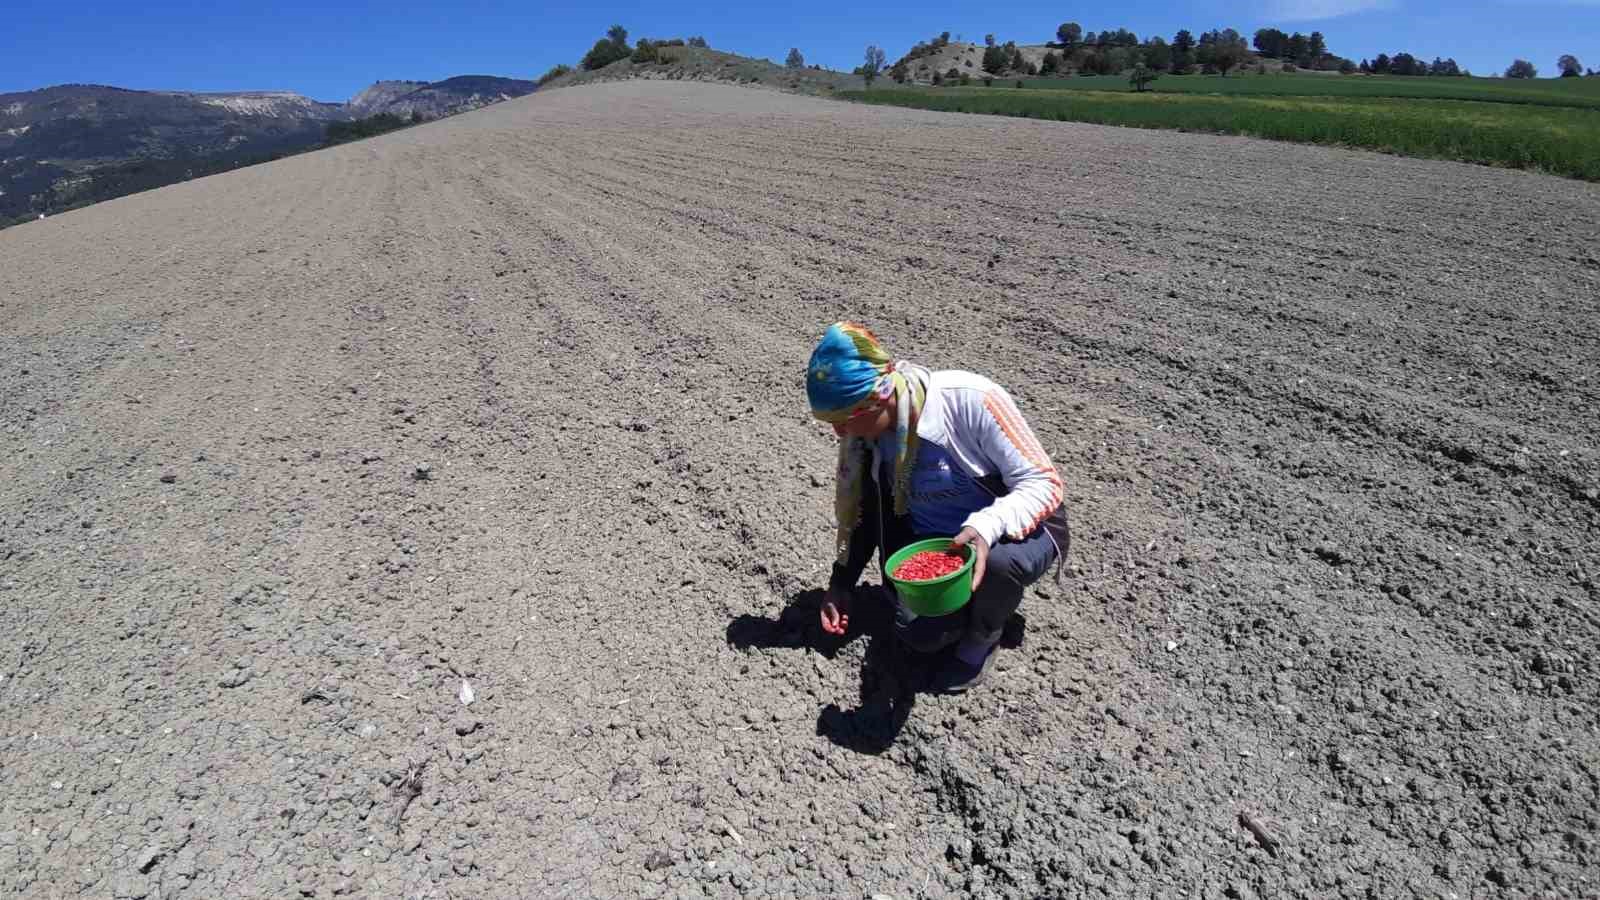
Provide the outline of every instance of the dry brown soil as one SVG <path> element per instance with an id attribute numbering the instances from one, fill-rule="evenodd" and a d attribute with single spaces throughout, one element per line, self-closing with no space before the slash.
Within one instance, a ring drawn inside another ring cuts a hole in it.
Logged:
<path id="1" fill-rule="evenodd" d="M 98 205 L 0 234 L 0 895 L 34 897 L 994 896 L 1465 897 L 1599 895 L 1600 395 L 1600 187 L 1523 173 L 1257 141 L 866 107 L 723 86 L 638 82 L 551 91 L 400 133 Z M 964 699 L 923 695 L 869 614 L 851 641 L 827 642 L 813 623 L 830 547 L 832 436 L 807 417 L 800 371 L 823 326 L 845 315 L 868 321 L 906 357 L 984 372 L 1012 389 L 1064 472 L 1077 538 L 1066 583 L 1030 592 L 991 684 Z"/>

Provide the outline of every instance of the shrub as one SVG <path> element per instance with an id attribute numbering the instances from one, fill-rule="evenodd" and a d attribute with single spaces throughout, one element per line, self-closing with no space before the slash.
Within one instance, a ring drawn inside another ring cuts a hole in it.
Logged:
<path id="1" fill-rule="evenodd" d="M 959 76 L 959 84 L 962 86 L 966 86 L 970 85 L 971 81 L 970 75 L 966 73 L 961 73 Z"/>
<path id="2" fill-rule="evenodd" d="M 986 49 L 983 55 L 981 64 L 984 71 L 992 75 L 1000 74 L 1005 68 L 1009 61 L 1008 54 L 1001 48 L 991 43 Z"/>
<path id="3" fill-rule="evenodd" d="M 687 39 L 687 46 L 705 49 L 707 49 L 709 46 L 705 38 L 700 36 L 694 36 Z"/>
<path id="4" fill-rule="evenodd" d="M 536 83 L 541 86 L 555 79 L 570 73 L 573 69 L 565 64 L 557 64 L 551 68 L 538 78 Z"/>
<path id="5" fill-rule="evenodd" d="M 957 67 L 953 66 L 945 73 L 945 78 L 948 80 L 955 80 L 960 78 L 962 73 L 960 71 Z"/>
<path id="6" fill-rule="evenodd" d="M 1159 72 L 1141 64 L 1132 71 L 1129 81 L 1137 92 L 1143 92 L 1147 90 L 1150 83 L 1161 77 Z"/>
<path id="7" fill-rule="evenodd" d="M 634 63 L 641 64 L 648 64 L 658 62 L 660 58 L 656 45 L 647 39 L 640 39 L 633 51 L 631 58 Z"/>
<path id="8" fill-rule="evenodd" d="M 632 51 L 627 42 L 627 30 L 618 25 L 609 29 L 607 36 L 597 41 L 579 64 L 586 70 L 597 70 L 618 61 L 629 57 Z"/>
<path id="9" fill-rule="evenodd" d="M 992 87 L 993 83 L 993 78 L 986 75 L 983 79 L 984 85 L 987 87 Z"/>
<path id="10" fill-rule="evenodd" d="M 1024 87 L 1024 83 L 1021 79 L 1017 79 L 1015 83 L 1016 88 L 1020 89 Z"/>

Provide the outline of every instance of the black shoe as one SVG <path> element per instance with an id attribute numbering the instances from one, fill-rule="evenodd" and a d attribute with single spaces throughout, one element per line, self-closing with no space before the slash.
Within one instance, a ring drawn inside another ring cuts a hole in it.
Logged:
<path id="1" fill-rule="evenodd" d="M 964 693 L 982 684 L 987 680 L 990 669 L 997 655 L 997 646 L 991 646 L 988 653 L 981 664 L 975 665 L 966 662 L 954 654 L 933 676 L 929 688 L 932 693 L 957 694 Z"/>

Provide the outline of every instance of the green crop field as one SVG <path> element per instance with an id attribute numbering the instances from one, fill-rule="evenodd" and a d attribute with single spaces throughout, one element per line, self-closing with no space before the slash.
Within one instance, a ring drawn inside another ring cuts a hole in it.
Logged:
<path id="1" fill-rule="evenodd" d="M 842 96 L 865 102 L 945 111 L 989 114 L 1145 128 L 1235 134 L 1287 141 L 1340 145 L 1406 155 L 1539 170 L 1570 177 L 1600 182 L 1600 111 L 1575 107 L 1475 101 L 1344 96 L 1253 96 L 1194 93 L 1132 93 L 1123 78 L 1121 92 L 1006 88 L 903 88 L 845 92 Z M 1419 78 L 1415 81 L 1447 81 L 1442 78 Z"/>
<path id="2" fill-rule="evenodd" d="M 1213 75 L 1164 76 L 1151 84 L 1153 93 L 1189 93 L 1257 96 L 1302 96 L 1472 100 L 1477 101 L 1600 109 L 1600 78 L 1511 79 L 1463 77 L 1344 76 L 1332 73 L 1293 73 L 1258 75 L 1248 71 L 1224 77 Z M 1026 89 L 1117 92 L 1129 90 L 1128 76 L 1112 76 L 1024 79 Z M 995 85 L 1014 86 L 1015 80 L 996 79 Z"/>

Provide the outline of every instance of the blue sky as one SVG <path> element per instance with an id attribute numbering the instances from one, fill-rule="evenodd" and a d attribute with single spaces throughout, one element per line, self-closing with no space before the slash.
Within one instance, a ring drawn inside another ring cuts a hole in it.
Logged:
<path id="1" fill-rule="evenodd" d="M 167 0 L 115 3 L 12 0 L 0 24 L 0 93 L 70 82 L 96 83 L 143 89 L 216 90 L 277 89 L 297 91 L 322 100 L 344 100 L 376 79 L 435 79 L 463 73 L 532 77 L 558 62 L 573 62 L 615 21 L 637 36 L 705 35 L 714 47 L 781 60 L 792 45 L 800 48 L 808 61 L 845 69 L 858 65 L 864 45 L 878 43 L 893 60 L 915 42 L 945 30 L 979 40 L 986 31 L 1023 44 L 1047 40 L 1061 21 L 1079 21 L 1087 31 L 1127 26 L 1141 36 L 1233 26 L 1248 36 L 1258 27 L 1324 31 L 1331 51 L 1356 59 L 1404 50 L 1420 57 L 1450 56 L 1480 75 L 1502 70 L 1516 57 L 1528 58 L 1550 76 L 1560 53 L 1574 53 L 1585 65 L 1600 69 L 1600 0 L 1467 0 L 1446 7 L 1412 0 L 1247 0 L 1243 3 L 1128 0 L 1115 12 L 1098 12 L 1110 6 L 1015 2 L 982 12 L 981 4 L 891 0 L 870 4 L 809 2 L 789 11 L 765 3 L 516 3 L 475 0 L 433 5 L 396 0 L 377 2 L 184 3 Z"/>

